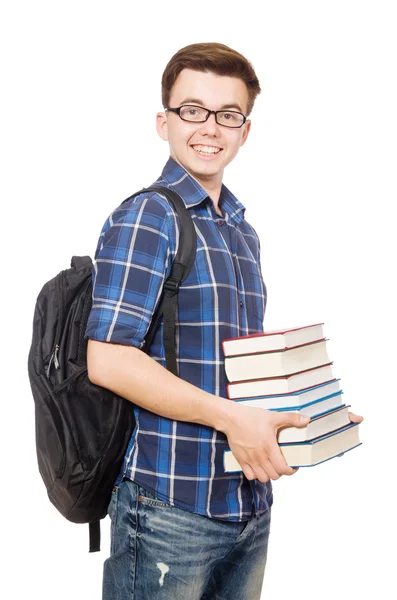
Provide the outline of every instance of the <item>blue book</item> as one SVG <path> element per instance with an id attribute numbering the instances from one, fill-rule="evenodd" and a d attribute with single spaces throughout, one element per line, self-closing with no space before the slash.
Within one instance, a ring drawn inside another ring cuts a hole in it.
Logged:
<path id="1" fill-rule="evenodd" d="M 337 430 L 309 441 L 296 443 L 279 443 L 280 449 L 288 465 L 292 467 L 296 467 L 313 466 L 331 459 L 342 453 L 345 453 L 361 445 L 359 438 L 359 429 L 357 423 L 350 423 L 350 424 Z M 242 470 L 236 459 L 230 450 L 225 450 L 223 459 L 225 472 L 237 472 Z"/>
<path id="2" fill-rule="evenodd" d="M 278 433 L 277 439 L 279 444 L 288 443 L 307 442 L 316 438 L 323 436 L 350 424 L 349 410 L 350 406 L 343 405 L 343 406 L 325 412 L 315 417 L 311 418 L 310 422 L 304 427 L 283 427 Z"/>
<path id="3" fill-rule="evenodd" d="M 334 379 L 334 380 L 302 390 L 291 393 L 268 396 L 259 396 L 252 398 L 238 398 L 233 401 L 247 406 L 251 406 L 271 410 L 297 412 L 311 417 L 320 414 L 337 407 L 343 405 L 341 394 L 343 393 L 340 387 L 340 379 Z"/>

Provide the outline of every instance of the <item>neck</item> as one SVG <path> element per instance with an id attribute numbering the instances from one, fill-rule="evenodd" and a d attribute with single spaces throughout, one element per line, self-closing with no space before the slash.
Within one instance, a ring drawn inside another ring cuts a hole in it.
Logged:
<path id="1" fill-rule="evenodd" d="M 221 192 L 222 180 L 218 183 L 211 185 L 211 182 L 201 180 L 195 177 L 195 179 L 201 186 L 211 199 L 213 201 L 214 207 L 217 213 L 221 215 L 222 214 L 219 207 L 219 201 Z"/>

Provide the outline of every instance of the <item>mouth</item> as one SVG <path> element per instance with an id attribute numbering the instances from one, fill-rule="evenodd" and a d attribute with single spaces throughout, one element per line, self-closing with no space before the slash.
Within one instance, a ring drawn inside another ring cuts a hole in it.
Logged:
<path id="1" fill-rule="evenodd" d="M 214 157 L 222 151 L 222 148 L 217 146 L 212 146 L 197 144 L 195 144 L 191 146 L 194 151 L 198 154 L 203 157 L 209 157 L 213 158 Z"/>

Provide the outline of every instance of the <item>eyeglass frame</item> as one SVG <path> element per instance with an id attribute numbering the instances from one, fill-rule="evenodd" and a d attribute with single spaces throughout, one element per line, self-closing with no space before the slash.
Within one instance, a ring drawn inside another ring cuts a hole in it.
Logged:
<path id="1" fill-rule="evenodd" d="M 169 107 L 164 110 L 167 112 L 171 112 L 177 114 L 181 120 L 185 122 L 194 123 L 202 123 L 206 122 L 209 118 L 211 114 L 215 114 L 215 120 L 218 125 L 223 126 L 227 128 L 235 128 L 233 129 L 241 128 L 245 124 L 247 120 L 247 116 L 240 112 L 226 109 L 219 110 L 217 111 L 211 110 L 202 106 L 190 104 L 184 104 L 177 108 L 171 108 Z M 190 107 L 199 108 L 207 111 L 207 117 L 202 121 L 194 121 L 185 119 L 181 117 L 180 112 L 183 107 Z M 217 113 L 224 113 L 228 112 L 241 115 L 244 119 L 241 125 L 235 126 L 224 125 L 224 124 L 218 122 L 217 117 Z"/>

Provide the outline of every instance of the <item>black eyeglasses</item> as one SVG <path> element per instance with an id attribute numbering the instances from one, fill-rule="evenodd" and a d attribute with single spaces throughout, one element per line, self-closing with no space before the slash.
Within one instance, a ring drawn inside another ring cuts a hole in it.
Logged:
<path id="1" fill-rule="evenodd" d="M 167 108 L 165 112 L 172 112 L 178 115 L 183 121 L 199 123 L 206 122 L 211 114 L 214 114 L 216 122 L 220 125 L 231 128 L 240 128 L 246 121 L 246 116 L 240 112 L 229 110 L 222 110 L 214 111 L 195 105 L 183 105 L 177 108 Z"/>

